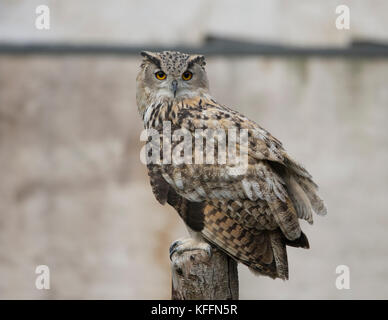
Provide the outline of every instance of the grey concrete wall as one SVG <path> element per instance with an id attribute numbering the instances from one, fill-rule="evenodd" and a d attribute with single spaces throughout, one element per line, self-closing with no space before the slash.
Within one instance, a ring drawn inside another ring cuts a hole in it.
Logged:
<path id="1" fill-rule="evenodd" d="M 286 0 L 249 0 L 238 2 L 231 0 L 202 0 L 186 1 L 172 0 L 168 1 L 114 0 L 110 1 L 100 0 L 65 0 L 0 0 L 0 39 L 6 39 L 22 41 L 67 41 L 83 43 L 101 41 L 111 43 L 125 43 L 138 44 L 151 43 L 163 45 L 170 44 L 199 44 L 205 34 L 212 34 L 241 37 L 246 39 L 276 41 L 287 43 L 305 45 L 345 44 L 353 38 L 361 38 L 370 37 L 381 40 L 388 40 L 386 16 L 388 4 L 385 0 Z M 47 4 L 51 10 L 51 31 L 40 31 L 35 29 L 35 7 L 41 4 Z M 335 7 L 341 4 L 349 5 L 351 15 L 351 30 L 339 32 L 335 27 Z"/>
<path id="2" fill-rule="evenodd" d="M 88 57 L 0 56 L 0 298 L 151 298 L 168 298 L 170 291 L 168 248 L 171 241 L 187 233 L 175 211 L 156 203 L 148 183 L 145 167 L 139 161 L 141 122 L 135 106 L 135 81 L 140 58 Z M 315 217 L 315 224 L 302 226 L 310 240 L 311 250 L 289 249 L 290 281 L 284 282 L 255 276 L 240 266 L 240 298 L 256 299 L 277 298 L 388 298 L 387 215 L 388 172 L 385 167 L 388 160 L 388 60 L 238 58 L 216 58 L 207 59 L 212 92 L 218 100 L 242 112 L 259 123 L 282 141 L 289 152 L 307 166 L 320 186 L 330 212 L 325 218 Z M 239 8 L 239 20 L 234 22 L 232 7 L 215 0 L 209 8 L 204 0 L 184 6 L 177 2 L 162 7 L 156 1 L 152 4 L 165 18 L 172 9 L 187 13 L 188 20 L 175 14 L 169 25 L 154 29 L 155 18 L 151 19 L 143 2 L 114 1 L 109 9 L 94 0 L 93 11 L 90 2 L 49 2 L 53 7 L 52 29 L 44 35 L 32 29 L 28 19 L 32 1 L 0 1 L 0 40 L 70 40 L 79 41 L 100 40 L 135 43 L 158 41 L 162 43 L 198 42 L 201 35 L 209 31 L 240 34 L 259 39 L 264 38 L 312 44 L 320 42 L 342 43 L 356 35 L 375 35 L 386 40 L 387 22 L 381 18 L 387 6 L 383 1 L 372 1 L 370 6 L 361 1 L 352 1 L 354 28 L 345 34 L 332 29 L 335 1 L 327 1 L 324 5 L 301 0 L 306 6 L 289 6 L 286 10 L 278 0 Z M 51 272 L 51 290 L 40 291 L 35 288 L 35 266 L 47 264 Z M 337 290 L 335 286 L 335 267 L 341 264 L 349 265 L 351 273 L 351 290 Z M 187 26 L 206 13 L 213 19 L 197 29 Z M 140 17 L 146 19 L 145 28 L 138 28 Z M 131 26 L 141 33 L 127 32 Z M 307 18 L 305 12 L 311 12 L 315 17 Z M 61 26 L 55 25 L 55 17 L 61 21 Z M 110 28 L 102 27 L 107 20 Z"/>

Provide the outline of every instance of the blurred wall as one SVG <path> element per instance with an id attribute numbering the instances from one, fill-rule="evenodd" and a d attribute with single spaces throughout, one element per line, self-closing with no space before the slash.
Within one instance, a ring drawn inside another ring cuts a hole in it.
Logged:
<path id="1" fill-rule="evenodd" d="M 107 298 L 138 299 L 169 298 L 170 284 L 168 249 L 170 242 L 186 234 L 183 224 L 172 208 L 161 207 L 153 197 L 144 166 L 139 161 L 141 123 L 135 104 L 135 80 L 141 57 L 45 56 L 2 56 L 0 63 L 0 298 Z M 306 166 L 318 182 L 329 210 L 327 217 L 315 217 L 315 225 L 302 225 L 310 240 L 311 250 L 289 249 L 290 281 L 284 282 L 255 276 L 240 266 L 240 298 L 254 299 L 277 298 L 388 298 L 387 213 L 388 172 L 385 167 L 388 160 L 388 91 L 387 86 L 388 60 L 297 58 L 213 58 L 207 60 L 211 89 L 216 99 L 242 112 L 259 123 L 282 141 L 289 152 Z M 112 1 L 108 7 L 103 1 L 4 1 L 0 1 L 0 41 L 56 41 L 178 44 L 183 43 L 198 44 L 203 35 L 210 33 L 303 44 L 342 44 L 354 37 L 368 36 L 387 40 L 388 22 L 381 16 L 388 10 L 388 3 L 381 1 L 343 1 L 351 6 L 351 30 L 339 31 L 334 28 L 336 1 L 273 1 L 249 2 L 238 8 L 225 1 L 169 2 Z M 35 5 L 49 3 L 52 15 L 50 31 L 37 31 L 33 25 Z M 337 290 L 335 286 L 335 267 L 341 264 L 349 265 L 351 273 L 351 290 Z M 51 272 L 51 290 L 35 289 L 35 266 L 47 264 Z"/>
<path id="2" fill-rule="evenodd" d="M 303 45 L 308 44 L 315 45 L 342 44 L 353 38 L 371 37 L 376 39 L 388 40 L 386 16 L 388 3 L 384 0 L 287 0 L 248 0 L 237 3 L 232 0 L 201 0 L 183 1 L 173 0 L 167 1 L 145 0 L 114 0 L 108 2 L 104 0 L 62 0 L 0 0 L 0 39 L 23 41 L 68 41 L 80 43 L 100 41 L 110 43 L 140 44 L 149 43 L 162 45 L 173 44 L 199 44 L 205 34 L 212 34 Z M 41 4 L 47 4 L 51 10 L 51 28 L 49 32 L 35 30 L 35 7 Z M 351 29 L 339 32 L 335 27 L 335 7 L 342 4 L 349 5 L 351 17 Z"/>

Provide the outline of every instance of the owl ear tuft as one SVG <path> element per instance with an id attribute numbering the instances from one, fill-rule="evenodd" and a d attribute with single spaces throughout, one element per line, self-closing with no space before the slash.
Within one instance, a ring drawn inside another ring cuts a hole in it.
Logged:
<path id="1" fill-rule="evenodd" d="M 153 63 L 159 68 L 161 68 L 161 61 L 157 54 L 152 52 L 146 51 L 142 51 L 140 54 L 147 60 Z"/>
<path id="2" fill-rule="evenodd" d="M 202 55 L 191 55 L 188 60 L 188 68 L 192 67 L 194 64 L 198 64 L 199 65 L 203 68 L 204 68 L 206 64 L 205 57 Z"/>

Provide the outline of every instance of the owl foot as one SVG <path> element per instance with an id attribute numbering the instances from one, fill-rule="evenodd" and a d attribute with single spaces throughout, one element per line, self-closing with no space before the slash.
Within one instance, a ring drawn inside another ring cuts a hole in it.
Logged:
<path id="1" fill-rule="evenodd" d="M 176 254 L 181 255 L 185 252 L 190 251 L 200 250 L 202 252 L 201 256 L 205 256 L 203 257 L 209 259 L 212 255 L 212 249 L 211 245 L 206 242 L 195 240 L 197 239 L 189 238 L 183 238 L 185 239 L 180 239 L 173 242 L 169 248 L 170 260 L 172 260 L 173 255 Z M 193 256 L 191 256 L 192 258 L 193 260 Z"/>
<path id="2" fill-rule="evenodd" d="M 208 263 L 212 255 L 212 249 L 211 245 L 203 241 L 198 240 L 191 238 L 187 238 L 175 241 L 170 247 L 170 258 L 172 262 L 173 277 L 179 277 L 188 278 L 190 274 L 193 274 L 193 270 Z"/>

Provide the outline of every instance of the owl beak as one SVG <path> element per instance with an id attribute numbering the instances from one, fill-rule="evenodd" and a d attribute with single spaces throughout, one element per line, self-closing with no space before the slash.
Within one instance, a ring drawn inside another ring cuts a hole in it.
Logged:
<path id="1" fill-rule="evenodd" d="M 176 97 L 176 93 L 178 88 L 178 84 L 177 80 L 173 80 L 171 84 L 171 88 L 173 93 L 174 93 L 174 98 Z"/>

